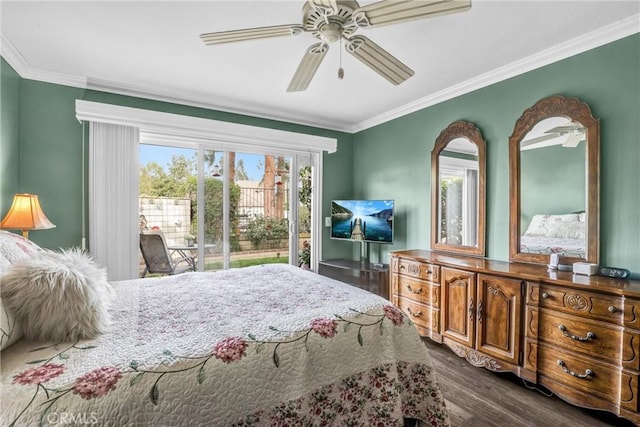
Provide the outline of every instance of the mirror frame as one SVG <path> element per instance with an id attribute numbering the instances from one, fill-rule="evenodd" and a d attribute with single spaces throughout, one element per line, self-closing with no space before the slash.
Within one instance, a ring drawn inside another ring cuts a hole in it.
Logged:
<path id="1" fill-rule="evenodd" d="M 435 251 L 441 251 L 480 256 L 485 256 L 485 248 L 486 204 L 485 200 L 486 188 L 486 144 L 478 127 L 472 123 L 460 120 L 452 123 L 443 130 L 436 140 L 431 156 L 431 249 Z M 457 138 L 464 138 L 475 144 L 478 150 L 478 213 L 477 240 L 475 246 L 446 244 L 438 242 L 439 206 L 440 189 L 439 182 L 439 155 L 444 150 L 448 143 Z"/>
<path id="2" fill-rule="evenodd" d="M 599 167 L 599 148 L 600 144 L 599 121 L 592 114 L 589 106 L 578 99 L 555 95 L 540 100 L 533 106 L 525 111 L 515 124 L 514 130 L 509 139 L 510 225 L 510 242 L 509 247 L 510 261 L 518 261 L 547 265 L 551 254 L 529 254 L 520 252 L 520 209 L 521 205 L 520 196 L 520 142 L 529 131 L 540 121 L 548 118 L 561 116 L 579 123 L 587 129 L 585 144 L 586 192 L 585 199 L 586 203 L 585 210 L 587 215 L 586 234 L 586 259 L 562 256 L 560 264 L 570 264 L 574 262 L 588 262 L 598 264 L 599 260 Z"/>

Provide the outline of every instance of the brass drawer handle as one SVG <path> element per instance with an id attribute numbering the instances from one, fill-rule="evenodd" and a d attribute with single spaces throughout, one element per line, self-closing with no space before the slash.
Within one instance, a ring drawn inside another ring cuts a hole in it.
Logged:
<path id="1" fill-rule="evenodd" d="M 470 299 L 469 302 L 469 307 L 468 312 L 469 316 L 469 320 L 473 320 L 474 316 L 474 306 L 473 299 Z"/>
<path id="2" fill-rule="evenodd" d="M 399 268 L 401 269 L 399 270 L 404 270 L 406 268 L 404 264 L 400 264 Z"/>
<path id="3" fill-rule="evenodd" d="M 478 306 L 478 322 L 481 323 L 482 323 L 483 313 L 484 309 L 482 300 L 480 300 Z"/>
<path id="4" fill-rule="evenodd" d="M 410 292 L 414 294 L 421 294 L 423 291 L 423 289 L 419 288 L 421 289 L 416 290 L 410 287 L 412 286 L 408 285 L 406 286 L 409 291 Z"/>
<path id="5" fill-rule="evenodd" d="M 407 307 L 407 311 L 411 316 L 416 317 L 421 317 L 422 315 L 422 311 L 413 312 L 410 307 Z"/>
<path id="6" fill-rule="evenodd" d="M 590 339 L 595 339 L 597 338 L 595 334 L 596 333 L 590 332 L 592 331 L 587 332 L 586 337 L 581 337 L 574 335 L 569 334 L 566 327 L 564 325 L 560 324 L 558 328 L 562 332 L 564 336 L 573 340 L 580 341 L 582 342 L 587 341 Z"/>
<path id="7" fill-rule="evenodd" d="M 595 376 L 594 372 L 590 369 L 586 369 L 584 374 L 579 374 L 568 369 L 563 361 L 559 359 L 558 361 L 557 359 L 557 364 L 561 367 L 564 372 L 578 378 L 582 379 L 586 379 L 592 376 Z"/>
<path id="8" fill-rule="evenodd" d="M 609 305 L 608 310 L 610 313 L 615 313 L 619 311 L 615 306 L 610 306 Z"/>
<path id="9" fill-rule="evenodd" d="M 549 298 L 549 294 L 547 292 L 543 292 L 541 295 L 543 299 L 545 299 Z"/>

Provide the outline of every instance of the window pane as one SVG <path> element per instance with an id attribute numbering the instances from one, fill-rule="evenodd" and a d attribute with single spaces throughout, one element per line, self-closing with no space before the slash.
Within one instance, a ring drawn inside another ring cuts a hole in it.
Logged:
<path id="1" fill-rule="evenodd" d="M 172 256 L 181 260 L 181 254 L 169 248 L 183 246 L 193 241 L 192 236 L 195 231 L 194 212 L 194 205 L 196 197 L 196 173 L 197 169 L 196 156 L 196 150 L 173 147 L 140 144 L 139 159 L 140 163 L 139 180 L 139 196 L 140 232 L 147 232 L 152 231 L 161 232 Z M 140 260 L 140 273 L 144 271 L 146 265 L 141 255 Z M 194 251 L 182 250 L 182 254 L 187 257 Z"/>

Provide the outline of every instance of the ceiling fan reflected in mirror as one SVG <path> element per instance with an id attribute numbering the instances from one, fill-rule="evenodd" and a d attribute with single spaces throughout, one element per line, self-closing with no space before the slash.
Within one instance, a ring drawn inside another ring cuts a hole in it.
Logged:
<path id="1" fill-rule="evenodd" d="M 385 0 L 369 4 L 362 7 L 354 0 L 307 0 L 302 9 L 302 24 L 281 25 L 201 34 L 200 37 L 205 44 L 211 45 L 274 37 L 298 35 L 304 33 L 310 33 L 320 42 L 308 47 L 288 87 L 287 92 L 297 92 L 306 90 L 327 52 L 330 44 L 344 41 L 346 51 L 394 85 L 398 85 L 414 75 L 414 71 L 367 37 L 353 34 L 360 28 L 374 28 L 385 25 L 402 23 L 407 21 L 468 10 L 471 6 L 471 0 Z M 343 72 L 340 68 L 339 73 L 340 79 Z"/>
<path id="2" fill-rule="evenodd" d="M 571 124 L 573 125 L 557 126 L 544 132 L 544 135 L 532 138 L 526 139 L 521 142 L 521 150 L 528 150 L 550 146 L 557 145 L 567 148 L 573 148 L 577 147 L 579 143 L 585 141 L 585 128 L 578 124 Z"/>

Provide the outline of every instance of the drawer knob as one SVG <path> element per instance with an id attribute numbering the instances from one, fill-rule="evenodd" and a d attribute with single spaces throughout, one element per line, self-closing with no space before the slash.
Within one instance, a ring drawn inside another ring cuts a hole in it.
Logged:
<path id="1" fill-rule="evenodd" d="M 560 324 L 559 326 L 559 330 L 562 331 L 563 335 L 568 338 L 578 341 L 582 342 L 587 341 L 590 339 L 596 339 L 596 334 L 590 331 L 585 335 L 587 336 L 583 337 L 569 334 L 566 327 L 564 325 Z"/>
<path id="2" fill-rule="evenodd" d="M 421 294 L 423 291 L 423 289 L 414 289 L 409 285 L 407 285 L 407 287 L 408 291 L 414 294 Z"/>
<path id="3" fill-rule="evenodd" d="M 608 310 L 610 313 L 615 313 L 619 311 L 615 306 L 610 306 L 609 305 Z"/>
<path id="4" fill-rule="evenodd" d="M 586 369 L 584 374 L 579 374 L 575 372 L 568 369 L 563 361 L 559 359 L 557 363 L 561 368 L 564 372 L 577 378 L 584 379 L 586 379 L 592 376 L 595 376 L 594 372 L 590 369 Z"/>
<path id="5" fill-rule="evenodd" d="M 414 317 L 418 317 L 422 316 L 422 312 L 421 311 L 413 312 L 410 307 L 407 307 L 407 311 L 410 315 Z"/>
<path id="6" fill-rule="evenodd" d="M 549 298 L 549 294 L 547 292 L 543 292 L 541 295 L 543 299 L 545 299 Z"/>

